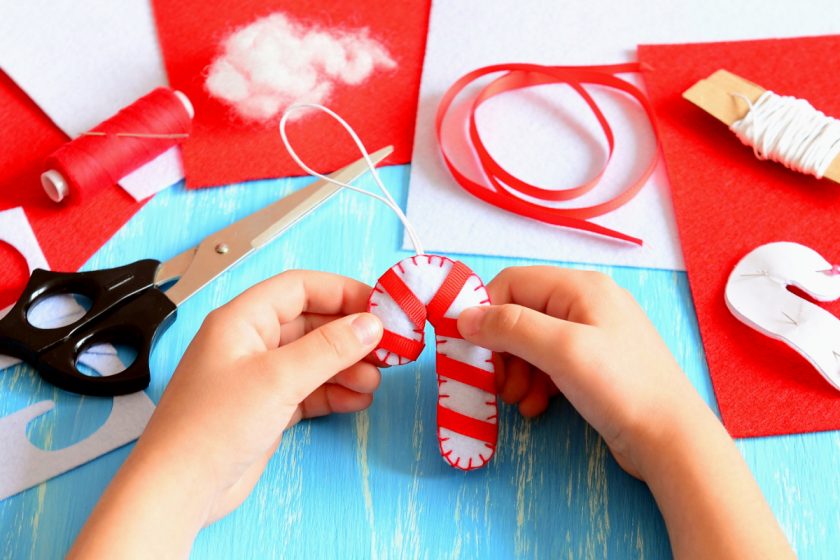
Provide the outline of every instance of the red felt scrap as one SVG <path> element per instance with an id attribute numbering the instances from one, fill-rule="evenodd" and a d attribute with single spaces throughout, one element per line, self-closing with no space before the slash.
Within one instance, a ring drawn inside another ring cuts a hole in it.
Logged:
<path id="1" fill-rule="evenodd" d="M 729 274 L 739 260 L 758 245 L 774 241 L 793 241 L 809 246 L 833 262 L 840 262 L 840 185 L 793 172 L 776 163 L 758 160 L 722 123 L 681 97 L 684 90 L 719 69 L 725 69 L 775 92 L 807 99 L 826 114 L 840 118 L 840 98 L 837 94 L 837 77 L 840 73 L 840 36 L 684 45 L 639 46 L 639 59 L 653 105 L 675 206 L 677 223 L 711 377 L 724 424 L 734 437 L 750 437 L 840 429 L 840 392 L 834 390 L 804 358 L 782 343 L 770 339 L 736 320 L 726 308 L 723 291 Z M 836 315 L 840 314 L 840 303 L 823 305 Z"/>
<path id="2" fill-rule="evenodd" d="M 0 70 L 0 183 L 0 211 L 18 207 L 23 208 L 52 270 L 75 271 L 121 227 L 143 204 L 135 202 L 121 187 L 107 188 L 82 198 L 70 196 L 59 204 L 52 202 L 41 187 L 40 176 L 44 169 L 43 160 L 68 139 L 8 77 Z M 21 292 L 28 277 L 28 270 L 16 250 L 0 241 L 0 310 L 13 302 Z"/>
<path id="3" fill-rule="evenodd" d="M 153 0 L 159 37 L 171 86 L 186 93 L 196 107 L 192 134 L 182 147 L 187 187 L 201 187 L 300 174 L 301 170 L 289 157 L 281 142 L 275 121 L 264 123 L 249 123 L 235 116 L 228 106 L 208 96 L 203 84 L 207 69 L 218 54 L 220 42 L 233 30 L 275 12 L 280 12 L 300 22 L 332 29 L 368 29 L 371 36 L 383 45 L 397 65 L 395 69 L 375 72 L 367 81 L 357 85 L 337 85 L 328 102 L 329 107 L 346 118 L 371 150 L 390 145 L 396 147 L 389 163 L 405 163 L 410 161 L 419 85 L 429 12 L 429 0 L 405 0 L 401 2 L 381 2 L 374 0 L 343 0 L 326 4 L 315 0 L 247 0 L 231 3 Z M 357 148 L 347 140 L 339 125 L 325 115 L 317 114 L 289 123 L 288 130 L 302 159 L 321 171 L 335 170 L 356 156 Z"/>

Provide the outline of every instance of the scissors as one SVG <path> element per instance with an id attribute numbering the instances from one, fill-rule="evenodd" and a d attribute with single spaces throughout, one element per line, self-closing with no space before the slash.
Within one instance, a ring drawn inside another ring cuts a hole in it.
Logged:
<path id="1" fill-rule="evenodd" d="M 225 271 L 281 234 L 340 190 L 342 186 L 319 180 L 207 237 L 196 246 L 162 263 L 152 259 L 145 259 L 120 267 L 87 272 L 68 273 L 34 270 L 19 300 L 0 322 L 0 353 L 18 357 L 33 366 L 45 380 L 62 389 L 77 393 L 98 396 L 115 396 L 144 390 L 150 382 L 149 357 L 155 341 L 173 322 L 179 305 Z M 29 310 L 43 300 L 60 294 L 78 294 L 90 299 L 91 305 L 84 316 L 72 323 L 56 328 L 43 329 L 34 326 L 26 319 Z M 79 356 L 92 346 L 102 343 L 122 344 L 136 349 L 138 357 L 123 371 L 111 376 L 86 376 L 77 366 Z M 330 175 L 336 181 L 349 183 L 369 170 L 366 161 L 361 159 Z M 375 166 L 394 151 L 390 146 L 379 150 L 370 156 Z"/>

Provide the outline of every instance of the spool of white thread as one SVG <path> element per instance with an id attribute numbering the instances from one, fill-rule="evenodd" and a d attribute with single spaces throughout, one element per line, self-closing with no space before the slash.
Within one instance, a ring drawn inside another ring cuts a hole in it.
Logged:
<path id="1" fill-rule="evenodd" d="M 69 193 L 69 184 L 61 173 L 54 169 L 49 169 L 41 174 L 41 184 L 48 197 L 53 201 L 57 203 L 62 201 Z M 191 119 L 195 117 L 194 107 L 188 97 L 183 92 L 173 89 L 173 93 L 182 104 Z"/>
<path id="2" fill-rule="evenodd" d="M 742 94 L 731 94 L 749 104 L 749 110 L 745 116 L 731 124 L 730 128 L 745 145 L 752 147 L 756 157 L 778 162 L 793 170 L 822 178 L 832 163 L 840 154 L 840 120 L 828 116 L 815 108 L 806 100 L 788 96 L 781 96 L 769 90 L 761 94 L 754 103 Z"/>

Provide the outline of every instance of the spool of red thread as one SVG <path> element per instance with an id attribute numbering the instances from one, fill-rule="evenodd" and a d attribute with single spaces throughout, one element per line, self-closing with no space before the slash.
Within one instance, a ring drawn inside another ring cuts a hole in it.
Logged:
<path id="1" fill-rule="evenodd" d="M 72 193 L 81 194 L 112 186 L 125 176 L 184 140 L 188 136 L 194 111 L 189 99 L 181 92 L 165 88 L 157 88 L 121 110 L 117 114 L 63 146 L 48 157 L 45 163 L 46 170 L 41 177 L 42 186 L 52 201 L 59 202 Z"/>

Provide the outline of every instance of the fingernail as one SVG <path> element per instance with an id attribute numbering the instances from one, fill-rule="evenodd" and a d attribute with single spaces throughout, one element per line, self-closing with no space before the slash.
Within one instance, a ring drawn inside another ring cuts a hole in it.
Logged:
<path id="1" fill-rule="evenodd" d="M 462 336 L 469 336 L 477 334 L 480 330 L 482 322 L 489 308 L 480 306 L 466 309 L 461 313 L 458 319 L 458 329 Z"/>
<path id="2" fill-rule="evenodd" d="M 379 340 L 382 327 L 380 320 L 371 314 L 366 313 L 358 315 L 351 323 L 351 327 L 360 343 L 364 345 L 371 345 Z"/>

